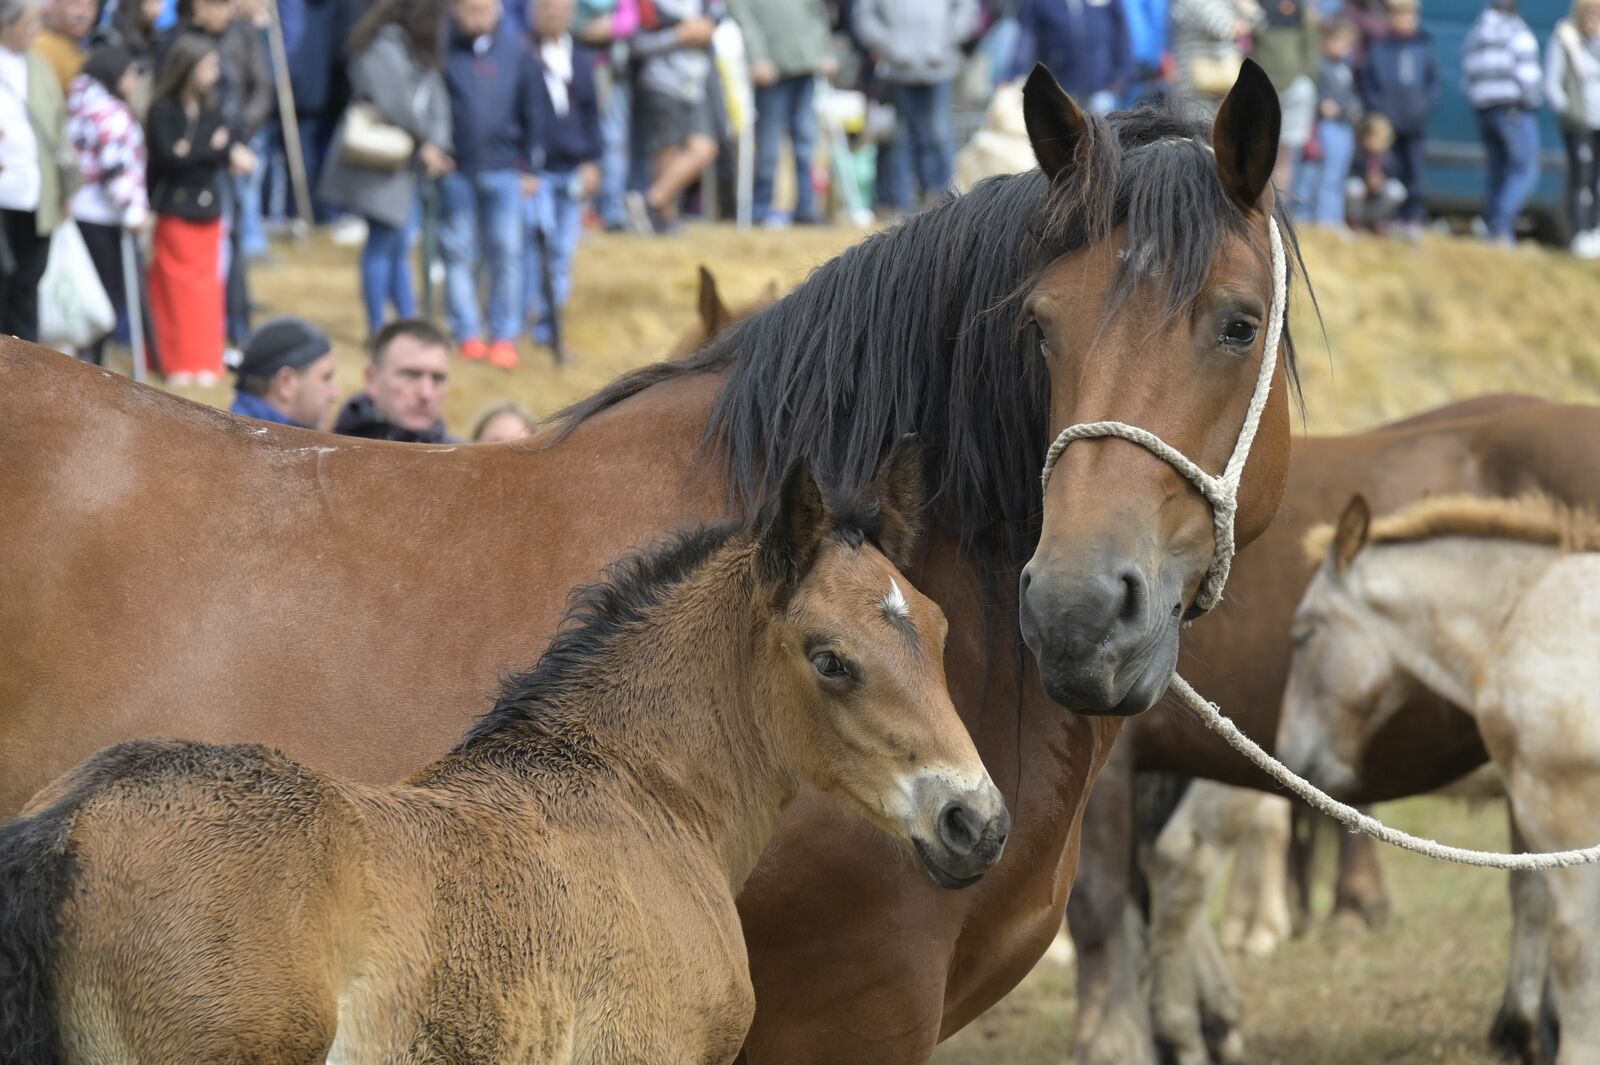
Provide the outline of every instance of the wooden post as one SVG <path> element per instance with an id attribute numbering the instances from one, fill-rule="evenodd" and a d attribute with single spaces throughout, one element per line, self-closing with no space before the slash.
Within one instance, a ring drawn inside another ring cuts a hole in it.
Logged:
<path id="1" fill-rule="evenodd" d="M 272 54 L 280 123 L 283 135 L 289 173 L 295 196 L 299 221 L 294 230 L 297 239 L 305 239 L 314 224 L 313 208 L 298 127 L 298 120 L 288 68 L 288 58 L 277 0 L 269 2 L 269 44 Z"/>

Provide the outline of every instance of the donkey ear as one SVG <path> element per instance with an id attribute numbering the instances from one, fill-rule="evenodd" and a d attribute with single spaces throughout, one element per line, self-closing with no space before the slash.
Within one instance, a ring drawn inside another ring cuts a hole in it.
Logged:
<path id="1" fill-rule="evenodd" d="M 1362 495 L 1358 494 L 1352 497 L 1339 518 L 1329 550 L 1329 559 L 1336 573 L 1342 576 L 1349 568 L 1358 553 L 1367 542 L 1370 525 L 1370 508 Z"/>
<path id="2" fill-rule="evenodd" d="M 829 524 L 829 515 L 820 490 L 807 463 L 802 460 L 792 465 L 782 483 L 775 512 L 763 531 L 760 546 L 761 565 L 771 580 L 786 588 L 792 588 L 809 571 Z"/>
<path id="3" fill-rule="evenodd" d="M 1086 135 L 1087 121 L 1083 112 L 1043 64 L 1035 64 L 1022 90 L 1024 119 L 1035 157 L 1047 179 L 1053 182 L 1059 174 L 1071 166 L 1078 146 Z"/>
<path id="4" fill-rule="evenodd" d="M 880 467 L 873 484 L 873 493 L 878 505 L 876 542 L 885 555 L 902 571 L 909 566 L 922 531 L 921 513 L 925 494 L 923 475 L 923 445 L 915 433 L 902 436 Z"/>
<path id="5" fill-rule="evenodd" d="M 1225 190 L 1234 203 L 1246 211 L 1260 209 L 1277 162 L 1281 117 L 1279 98 L 1268 77 L 1254 60 L 1247 58 L 1242 63 L 1237 80 L 1220 107 L 1214 123 L 1212 137 L 1218 173 Z"/>
<path id="6" fill-rule="evenodd" d="M 698 304 L 699 317 L 706 337 L 710 338 L 724 328 L 731 318 L 731 313 L 721 298 L 715 277 L 703 263 L 698 268 L 699 283 Z"/>

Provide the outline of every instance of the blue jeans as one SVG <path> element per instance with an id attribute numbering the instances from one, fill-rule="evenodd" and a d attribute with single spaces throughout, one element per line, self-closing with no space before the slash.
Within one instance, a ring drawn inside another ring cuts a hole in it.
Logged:
<path id="1" fill-rule="evenodd" d="M 1487 190 L 1484 215 L 1490 238 L 1509 242 L 1514 239 L 1513 229 L 1515 220 L 1526 205 L 1537 183 L 1539 172 L 1539 147 L 1536 120 L 1532 112 L 1519 107 L 1503 106 L 1478 110 L 1480 130 L 1487 153 Z"/>
<path id="2" fill-rule="evenodd" d="M 480 271 L 486 270 L 489 277 L 488 323 L 490 340 L 514 340 L 522 330 L 522 235 L 523 223 L 521 175 L 514 170 L 495 170 L 471 174 L 451 173 L 440 179 L 441 224 L 440 245 L 446 272 L 446 309 L 450 327 L 458 342 L 484 338 L 483 323 L 479 313 L 478 288 Z"/>
<path id="3" fill-rule="evenodd" d="M 1303 161 L 1295 171 L 1294 192 L 1300 219 L 1322 225 L 1338 227 L 1345 224 L 1346 179 L 1349 175 L 1356 146 L 1354 127 L 1347 122 L 1321 119 L 1315 125 L 1322 158 L 1314 162 Z"/>
<path id="4" fill-rule="evenodd" d="M 606 229 L 621 229 L 629 225 L 624 194 L 628 191 L 632 157 L 632 142 L 630 132 L 631 92 L 627 71 L 611 73 L 608 98 L 604 101 L 600 116 L 600 129 L 602 141 L 601 182 L 596 194 L 596 210 Z"/>
<path id="5" fill-rule="evenodd" d="M 413 318 L 416 313 L 414 288 L 410 259 L 410 249 L 417 219 L 414 213 L 405 226 L 395 227 L 371 218 L 367 219 L 367 239 L 360 259 L 360 270 L 363 299 L 367 314 L 370 337 L 375 336 L 385 323 L 387 307 L 392 304 L 397 318 Z"/>
<path id="6" fill-rule="evenodd" d="M 917 205 L 917 185 L 924 195 L 941 195 L 949 189 L 952 181 L 954 140 L 951 112 L 952 83 L 947 81 L 927 85 L 895 84 L 891 86 L 897 119 L 897 150 L 894 154 L 894 205 L 902 210 L 913 210 Z"/>
<path id="7" fill-rule="evenodd" d="M 269 250 L 263 222 L 263 197 L 269 161 L 268 151 L 270 144 L 267 130 L 262 129 L 248 145 L 257 157 L 257 166 L 247 174 L 233 177 L 235 196 L 239 205 L 238 218 L 240 232 L 239 243 L 242 253 L 249 258 L 259 257 Z"/>
<path id="8" fill-rule="evenodd" d="M 757 222 L 764 221 L 772 212 L 773 186 L 779 159 L 782 138 L 788 133 L 793 145 L 796 176 L 796 203 L 794 213 L 795 220 L 812 221 L 816 219 L 811 171 L 817 124 L 813 103 L 815 77 L 809 74 L 782 78 L 773 85 L 755 88 L 756 121 L 755 125 L 756 153 L 753 196 L 753 215 Z"/>
<path id="9" fill-rule="evenodd" d="M 583 198 L 577 172 L 546 172 L 540 174 L 537 192 L 526 200 L 527 231 L 524 246 L 525 319 L 532 325 L 532 338 L 539 344 L 551 344 L 554 339 L 550 309 L 545 300 L 545 269 L 550 271 L 550 286 L 557 309 L 565 307 L 570 293 L 572 265 L 581 234 Z"/>

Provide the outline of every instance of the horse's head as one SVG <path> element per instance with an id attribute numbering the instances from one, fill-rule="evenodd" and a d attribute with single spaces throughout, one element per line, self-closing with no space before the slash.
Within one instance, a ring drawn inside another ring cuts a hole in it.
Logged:
<path id="1" fill-rule="evenodd" d="M 1114 421 L 1149 431 L 1208 473 L 1220 475 L 1233 455 L 1261 373 L 1274 293 L 1269 222 L 1277 207 L 1270 180 L 1277 156 L 1280 113 L 1277 96 L 1261 69 L 1248 61 L 1216 117 L 1207 146 L 1203 130 L 1157 112 L 1135 111 L 1104 122 L 1086 116 L 1041 67 L 1030 77 L 1023 94 L 1030 139 L 1051 189 L 1049 226 L 1069 218 L 1078 231 L 1070 250 L 1043 269 L 1025 302 L 1028 321 L 1035 327 L 1050 377 L 1050 438 L 1069 426 Z M 1176 667 L 1180 622 L 1209 608 L 1208 577 L 1221 559 L 1212 503 L 1169 462 L 1124 438 L 1100 436 L 1076 440 L 1062 452 L 1045 489 L 1041 541 L 1020 577 L 1021 627 L 1050 696 L 1073 710 L 1127 716 L 1145 710 L 1164 692 Z M 1289 443 L 1287 356 L 1268 371 L 1270 390 L 1237 495 L 1234 541 L 1242 546 L 1261 533 L 1275 512 L 1285 484 Z"/>
<path id="2" fill-rule="evenodd" d="M 842 514 L 827 507 L 808 469 L 798 463 L 783 483 L 774 514 L 761 533 L 760 565 L 776 605 L 766 644 L 773 695 L 770 728 L 784 742 L 790 761 L 807 781 L 912 846 L 936 882 L 950 888 L 977 881 L 999 858 L 1010 825 L 1004 799 L 990 778 L 947 692 L 943 662 L 946 620 L 938 607 L 915 589 L 897 567 L 913 549 L 922 492 L 920 459 L 916 445 L 902 444 L 881 469 L 869 498 Z"/>
<path id="3" fill-rule="evenodd" d="M 1284 694 L 1277 742 L 1278 754 L 1287 766 L 1332 794 L 1348 793 L 1359 781 L 1359 767 L 1368 741 L 1414 694 L 1412 681 L 1397 656 L 1392 631 L 1385 628 L 1371 601 L 1371 586 L 1353 569 L 1368 539 L 1371 512 L 1362 496 L 1355 496 L 1341 514 L 1316 573 L 1297 608 L 1289 634 L 1294 646 Z"/>

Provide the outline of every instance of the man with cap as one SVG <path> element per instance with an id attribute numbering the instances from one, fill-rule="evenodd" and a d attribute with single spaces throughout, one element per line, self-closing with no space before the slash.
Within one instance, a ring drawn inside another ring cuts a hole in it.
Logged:
<path id="1" fill-rule="evenodd" d="M 334 382 L 335 360 L 328 337 L 320 330 L 303 320 L 286 317 L 267 322 L 248 338 L 237 373 L 237 391 L 230 411 L 269 422 L 305 428 L 322 428 L 339 396 Z"/>

